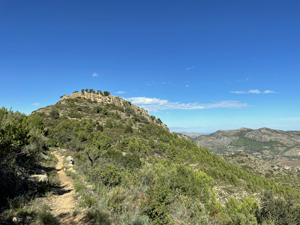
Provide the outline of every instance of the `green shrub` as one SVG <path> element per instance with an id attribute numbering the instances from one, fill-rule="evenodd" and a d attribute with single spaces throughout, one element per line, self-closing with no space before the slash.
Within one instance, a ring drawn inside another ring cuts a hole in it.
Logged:
<path id="1" fill-rule="evenodd" d="M 88 195 L 84 195 L 84 197 L 83 201 L 81 201 L 79 205 L 82 207 L 91 207 L 96 201 L 97 200 L 92 197 Z"/>
<path id="2" fill-rule="evenodd" d="M 125 112 L 127 116 L 133 115 L 134 117 L 136 115 L 134 109 L 130 107 L 126 107 Z"/>
<path id="3" fill-rule="evenodd" d="M 101 125 L 97 125 L 96 129 L 99 131 L 103 132 L 103 126 Z"/>
<path id="4" fill-rule="evenodd" d="M 130 125 L 127 125 L 123 126 L 123 132 L 126 133 L 133 133 L 133 130 L 131 126 Z"/>
<path id="5" fill-rule="evenodd" d="M 49 114 L 51 118 L 56 119 L 60 118 L 59 117 L 59 112 L 56 110 L 52 110 Z"/>
<path id="6" fill-rule="evenodd" d="M 36 218 L 36 219 L 39 224 L 46 225 L 54 225 L 58 224 L 58 222 L 54 216 L 53 218 L 53 216 L 48 210 L 44 209 L 43 209 L 37 213 Z"/>
<path id="7" fill-rule="evenodd" d="M 119 185 L 123 177 L 123 174 L 121 173 L 117 167 L 111 164 L 107 164 L 103 169 L 99 168 L 92 169 L 89 174 L 89 178 L 95 182 L 95 181 L 100 180 L 104 185 L 109 186 L 114 186 Z"/>
<path id="8" fill-rule="evenodd" d="M 97 210 L 89 211 L 87 212 L 87 216 L 89 219 L 93 219 L 98 223 L 96 224 L 103 225 L 111 225 L 112 223 L 110 222 L 109 215 L 107 212 L 102 209 L 101 210 Z"/>
<path id="9" fill-rule="evenodd" d="M 110 94 L 110 92 L 106 91 L 103 92 L 104 96 L 109 96 Z"/>
<path id="10" fill-rule="evenodd" d="M 126 154 L 126 155 L 122 157 L 122 162 L 125 167 L 128 168 L 132 169 L 139 168 L 141 167 L 142 163 L 139 156 L 134 154 Z"/>
<path id="11" fill-rule="evenodd" d="M 74 183 L 74 186 L 75 192 L 78 192 L 85 189 L 85 186 L 83 182 L 82 181 L 78 181 Z"/>
<path id="12" fill-rule="evenodd" d="M 96 106 L 96 108 L 95 106 L 92 112 L 95 113 L 99 113 L 103 110 L 102 109 L 100 106 Z"/>
<path id="13" fill-rule="evenodd" d="M 49 138 L 47 141 L 47 145 L 51 147 L 57 147 L 57 141 L 53 139 Z"/>
<path id="14" fill-rule="evenodd" d="M 169 215 L 169 206 L 171 202 L 172 198 L 172 193 L 163 186 L 158 184 L 154 184 L 146 191 L 147 195 L 145 196 L 140 196 L 141 205 L 140 206 L 140 210 L 146 214 L 150 219 L 154 225 L 167 224 L 174 224 L 171 219 Z"/>
<path id="15" fill-rule="evenodd" d="M 50 191 L 50 189 L 49 185 L 45 184 L 41 183 L 43 184 L 40 184 L 37 188 L 37 192 L 41 194 L 45 194 Z"/>

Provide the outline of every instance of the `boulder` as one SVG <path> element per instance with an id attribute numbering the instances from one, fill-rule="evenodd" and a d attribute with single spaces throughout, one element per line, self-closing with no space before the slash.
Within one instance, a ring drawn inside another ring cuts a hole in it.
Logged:
<path id="1" fill-rule="evenodd" d="M 23 222 L 22 219 L 23 218 L 13 217 L 12 222 L 15 224 L 21 224 Z"/>
<path id="2" fill-rule="evenodd" d="M 70 156 L 69 156 L 65 159 L 67 160 L 69 164 L 73 165 L 74 163 L 74 159 Z"/>
<path id="3" fill-rule="evenodd" d="M 42 158 L 47 160 L 48 158 L 49 160 L 49 156 L 46 155 L 42 153 L 40 153 L 40 155 Z"/>
<path id="4" fill-rule="evenodd" d="M 31 175 L 30 178 L 31 181 L 38 183 L 48 183 L 49 181 L 49 179 L 47 175 L 45 174 L 41 175 L 35 174 L 36 175 Z"/>

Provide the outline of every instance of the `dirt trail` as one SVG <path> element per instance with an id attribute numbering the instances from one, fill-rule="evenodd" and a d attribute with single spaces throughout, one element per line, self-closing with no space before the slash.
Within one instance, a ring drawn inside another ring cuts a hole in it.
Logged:
<path id="1" fill-rule="evenodd" d="M 61 224 L 65 225 L 86 224 L 83 220 L 83 215 L 79 215 L 75 217 L 73 215 L 75 203 L 74 199 L 75 193 L 73 184 L 73 180 L 69 177 L 66 174 L 62 168 L 63 168 L 63 158 L 55 153 L 54 151 L 54 154 L 58 159 L 59 160 L 56 166 L 56 169 L 58 173 L 60 181 L 61 181 L 60 187 L 54 189 L 55 194 L 52 195 L 49 200 L 48 204 L 50 207 L 53 215 L 59 222 Z"/>

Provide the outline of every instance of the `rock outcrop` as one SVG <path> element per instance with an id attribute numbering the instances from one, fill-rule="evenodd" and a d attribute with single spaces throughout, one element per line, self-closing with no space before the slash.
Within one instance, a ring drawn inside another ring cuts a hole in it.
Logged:
<path id="1" fill-rule="evenodd" d="M 167 130 L 169 130 L 169 128 L 163 123 L 159 120 L 154 117 L 149 115 L 147 110 L 144 109 L 136 105 L 132 104 L 128 101 L 120 97 L 111 95 L 105 96 L 99 93 L 77 92 L 75 92 L 70 95 L 65 94 L 62 98 L 62 100 L 77 98 L 82 98 L 89 99 L 98 103 L 102 105 L 111 104 L 113 104 L 119 107 L 122 107 L 124 111 L 127 107 L 130 107 L 134 111 L 137 116 L 144 116 L 148 121 L 160 126 Z"/>

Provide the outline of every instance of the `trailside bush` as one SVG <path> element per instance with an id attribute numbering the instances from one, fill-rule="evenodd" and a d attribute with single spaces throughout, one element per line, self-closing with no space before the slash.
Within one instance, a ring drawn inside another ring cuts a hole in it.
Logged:
<path id="1" fill-rule="evenodd" d="M 89 178 L 95 182 L 97 182 L 97 180 L 100 180 L 105 186 L 109 186 L 112 187 L 117 185 L 120 184 L 121 181 L 123 177 L 123 175 L 120 171 L 116 166 L 111 164 L 107 164 L 104 168 L 96 168 L 91 170 L 89 174 Z"/>
<path id="2" fill-rule="evenodd" d="M 154 183 L 146 192 L 146 196 L 141 195 L 140 200 L 141 201 L 140 210 L 142 211 L 151 219 L 153 224 L 155 225 L 166 224 L 176 224 L 171 219 L 169 215 L 169 206 L 171 202 L 173 194 L 172 192 L 165 187 L 163 185 Z"/>
<path id="3" fill-rule="evenodd" d="M 56 119 L 58 119 L 59 118 L 59 114 L 57 110 L 52 110 L 49 114 L 51 118 Z"/>
<path id="4" fill-rule="evenodd" d="M 141 160 L 140 162 L 140 157 L 138 155 L 132 154 L 126 154 L 126 155 L 122 157 L 122 161 L 123 165 L 127 168 L 132 169 L 140 168 L 142 164 Z"/>

